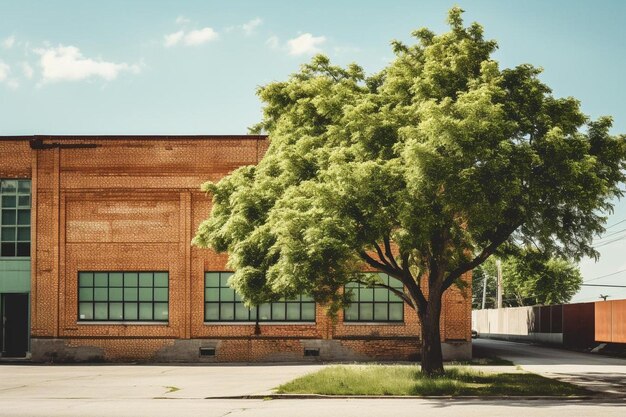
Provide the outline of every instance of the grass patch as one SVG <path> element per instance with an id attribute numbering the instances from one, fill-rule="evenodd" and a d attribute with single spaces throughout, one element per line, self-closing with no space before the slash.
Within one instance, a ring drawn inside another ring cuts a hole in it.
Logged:
<path id="1" fill-rule="evenodd" d="M 335 395 L 416 395 L 420 396 L 438 395 L 519 396 L 535 395 L 556 396 L 588 395 L 589 391 L 574 385 L 546 378 L 530 373 L 514 373 L 491 374 L 464 368 L 450 368 L 446 370 L 445 375 L 438 378 L 429 379 L 422 375 L 418 366 L 386 365 L 356 365 L 354 366 L 332 366 L 296 379 L 277 388 L 277 393 L 289 393 Z"/>

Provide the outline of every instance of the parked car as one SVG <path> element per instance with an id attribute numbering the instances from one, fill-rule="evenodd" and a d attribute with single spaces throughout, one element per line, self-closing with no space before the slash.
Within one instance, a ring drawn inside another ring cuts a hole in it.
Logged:
<path id="1" fill-rule="evenodd" d="M 471 333 L 472 340 L 473 339 L 479 338 L 479 334 L 476 330 L 472 330 Z"/>

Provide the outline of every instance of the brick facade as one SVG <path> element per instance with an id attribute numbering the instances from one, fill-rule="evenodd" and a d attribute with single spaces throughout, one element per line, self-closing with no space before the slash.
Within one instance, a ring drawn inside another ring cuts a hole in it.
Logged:
<path id="1" fill-rule="evenodd" d="M 310 359 L 341 360 L 404 360 L 418 357 L 420 326 L 415 312 L 405 305 L 403 324 L 343 323 L 341 312 L 336 322 L 330 321 L 321 305 L 316 308 L 316 324 L 260 324 L 261 334 L 255 334 L 255 324 L 213 324 L 204 322 L 204 272 L 225 270 L 226 256 L 190 246 L 195 230 L 210 211 L 210 199 L 198 189 L 206 180 L 217 180 L 239 166 L 257 163 L 268 146 L 264 136 L 142 137 L 68 137 L 38 137 L 45 149 L 30 149 L 29 142 L 34 137 L 0 138 L 0 178 L 32 178 L 31 321 L 31 350 L 33 359 L 42 361 L 103 360 L 204 361 L 210 362 L 304 360 L 304 349 L 319 349 L 319 356 Z M 169 321 L 164 323 L 100 322 L 78 322 L 78 271 L 133 271 L 169 271 Z M 445 296 L 441 330 L 445 357 L 466 358 L 471 354 L 471 296 L 451 288 Z M 199 356 L 200 347 L 215 348 L 215 356 Z"/>

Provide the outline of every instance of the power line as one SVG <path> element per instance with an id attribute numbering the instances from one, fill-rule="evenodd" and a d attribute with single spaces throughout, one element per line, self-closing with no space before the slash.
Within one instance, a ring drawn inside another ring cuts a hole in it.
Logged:
<path id="1" fill-rule="evenodd" d="M 605 230 L 607 230 L 619 224 L 626 222 L 626 219 L 625 219 L 623 220 L 622 220 L 618 222 L 606 227 Z"/>
<path id="2" fill-rule="evenodd" d="M 598 287 L 602 287 L 621 288 L 626 288 L 626 285 L 613 285 L 595 284 L 584 284 L 584 283 L 580 285 L 583 286 Z"/>
<path id="3" fill-rule="evenodd" d="M 600 276 L 584 281 L 582 282 L 585 283 L 597 280 L 603 278 L 611 276 L 624 272 L 626 272 L 626 269 L 623 269 L 618 271 L 604 275 Z"/>

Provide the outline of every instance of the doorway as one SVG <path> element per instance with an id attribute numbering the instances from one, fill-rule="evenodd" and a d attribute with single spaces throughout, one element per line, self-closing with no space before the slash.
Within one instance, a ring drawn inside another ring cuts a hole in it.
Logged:
<path id="1" fill-rule="evenodd" d="M 21 358 L 25 357 L 28 350 L 28 343 L 29 327 L 28 323 L 29 309 L 29 297 L 27 293 L 9 293 L 1 295 L 0 303 L 1 307 L 0 334 L 1 357 L 10 357 Z"/>

